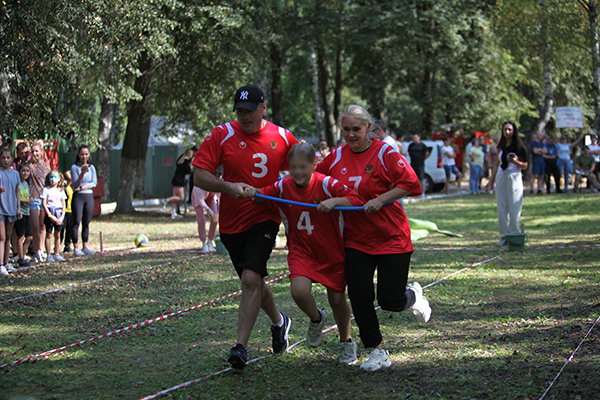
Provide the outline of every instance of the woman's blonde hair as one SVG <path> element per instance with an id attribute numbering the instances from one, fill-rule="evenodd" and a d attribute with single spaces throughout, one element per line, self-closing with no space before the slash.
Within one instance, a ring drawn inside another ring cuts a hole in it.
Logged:
<path id="1" fill-rule="evenodd" d="M 367 127 L 373 124 L 374 120 L 373 118 L 365 108 L 359 105 L 353 104 L 348 106 L 340 116 L 339 119 L 339 123 L 341 124 L 343 119 L 350 116 L 354 117 L 360 121 L 364 125 Z"/>

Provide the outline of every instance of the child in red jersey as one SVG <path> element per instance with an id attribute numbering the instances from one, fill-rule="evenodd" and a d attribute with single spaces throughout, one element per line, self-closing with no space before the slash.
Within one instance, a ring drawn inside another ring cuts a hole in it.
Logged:
<path id="1" fill-rule="evenodd" d="M 317 164 L 315 152 L 309 143 L 300 143 L 293 146 L 289 152 L 290 176 L 273 185 L 261 189 L 247 188 L 244 196 L 253 197 L 255 193 L 306 203 L 319 204 L 317 209 L 271 202 L 273 206 L 278 208 L 285 227 L 289 250 L 288 259 L 291 281 L 291 294 L 299 308 L 310 318 L 306 340 L 310 347 L 317 347 L 322 343 L 323 335 L 322 331 L 327 317 L 325 309 L 318 309 L 314 298 L 311 293 L 312 282 L 322 283 L 327 289 L 328 299 L 340 332 L 342 352 L 339 359 L 340 363 L 350 364 L 356 361 L 356 344 L 350 336 L 350 312 L 345 295 L 346 280 L 345 275 L 345 257 L 343 239 L 344 216 L 341 211 L 331 210 L 336 206 L 362 205 L 363 201 L 354 191 L 333 178 L 315 172 Z"/>

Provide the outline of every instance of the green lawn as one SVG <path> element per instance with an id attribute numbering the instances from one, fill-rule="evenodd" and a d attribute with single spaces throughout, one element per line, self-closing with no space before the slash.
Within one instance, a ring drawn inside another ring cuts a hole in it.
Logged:
<path id="1" fill-rule="evenodd" d="M 600 313 L 599 272 L 600 248 L 531 250 L 538 246 L 600 243 L 599 195 L 526 196 L 522 218 L 529 236 L 528 251 L 517 253 L 494 251 L 418 251 L 428 247 L 471 247 L 494 248 L 498 239 L 495 201 L 491 195 L 454 197 L 406 205 L 409 217 L 434 221 L 440 228 L 464 234 L 462 239 L 435 234 L 416 243 L 410 279 L 427 284 L 475 263 L 501 254 L 501 258 L 461 273 L 425 291 L 434 311 L 429 324 L 420 325 L 411 314 L 379 313 L 385 345 L 394 363 L 389 369 L 367 374 L 355 367 L 337 365 L 337 330 L 326 333 L 323 347 L 311 349 L 302 344 L 283 356 L 274 356 L 249 365 L 242 374 L 226 373 L 172 393 L 171 398 L 274 399 L 351 398 L 438 399 L 539 399 Z M 92 223 L 92 241 L 97 243 L 98 232 L 102 230 L 106 248 L 131 245 L 136 234 L 146 234 L 154 248 L 139 252 L 116 253 L 30 269 L 0 280 L 0 301 L 169 262 L 173 264 L 21 301 L 0 304 L 0 363 L 9 362 L 192 306 L 238 290 L 240 285 L 226 256 L 210 255 L 188 260 L 198 254 L 177 251 L 199 248 L 194 218 L 172 221 L 167 214 L 146 213 L 127 216 L 103 216 Z M 227 367 L 226 358 L 236 336 L 238 296 L 194 311 L 0 370 L 0 396 L 9 399 L 24 395 L 40 399 L 140 398 L 189 380 L 199 378 Z M 598 325 L 548 395 L 548 399 L 595 399 L 600 385 L 600 329 Z M 292 302 L 287 279 L 271 284 L 278 306 L 292 318 L 291 341 L 296 342 L 304 337 L 307 319 Z M 250 358 L 271 354 L 268 318 L 261 313 L 251 337 Z M 286 252 L 282 247 L 274 252 L 270 264 L 270 278 L 286 273 Z M 324 289 L 314 285 L 318 304 L 328 308 Z M 359 341 L 358 329 L 353 325 L 353 336 Z M 363 361 L 365 350 L 358 350 Z"/>

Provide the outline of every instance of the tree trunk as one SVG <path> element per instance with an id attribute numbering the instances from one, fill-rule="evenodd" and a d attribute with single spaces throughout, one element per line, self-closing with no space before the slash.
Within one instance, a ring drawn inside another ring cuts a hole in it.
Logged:
<path id="1" fill-rule="evenodd" d="M 593 76 L 593 91 L 594 99 L 595 121 L 594 127 L 597 134 L 600 134 L 600 39 L 598 31 L 598 12 L 597 5 L 595 0 L 590 0 L 588 4 L 588 14 L 590 26 L 592 46 Z"/>
<path id="2" fill-rule="evenodd" d="M 282 114 L 282 104 L 283 100 L 282 87 L 282 68 L 283 56 L 282 51 L 277 44 L 272 43 L 270 47 L 271 71 L 271 97 L 270 101 L 271 115 L 271 119 L 274 124 L 281 126 L 283 125 Z"/>
<path id="3" fill-rule="evenodd" d="M 543 71 L 543 86 L 544 102 L 541 110 L 540 111 L 540 118 L 539 118 L 535 128 L 534 135 L 544 130 L 552 115 L 553 111 L 553 91 L 550 49 L 550 43 L 548 33 L 548 29 L 545 12 L 545 0 L 539 0 L 539 6 L 541 13 L 541 19 L 540 28 L 543 39 L 542 51 Z"/>
<path id="4" fill-rule="evenodd" d="M 110 158 L 111 138 L 112 127 L 118 104 L 112 103 L 105 95 L 102 100 L 98 132 L 98 139 L 100 146 L 97 153 L 97 168 L 99 175 L 103 177 L 104 194 L 102 201 L 106 202 L 109 201 L 110 195 Z"/>
<path id="5" fill-rule="evenodd" d="M 335 84 L 334 90 L 334 94 L 333 115 L 335 123 L 334 133 L 334 137 L 336 141 L 340 138 L 340 133 L 339 118 L 341 114 L 342 110 L 342 102 L 343 68 L 343 57 L 344 51 L 341 45 L 338 45 L 338 48 L 336 52 Z"/>
<path id="6" fill-rule="evenodd" d="M 429 137 L 434 133 L 435 123 L 435 107 L 433 99 L 433 92 L 435 85 L 435 72 L 431 71 L 427 68 L 424 73 L 421 84 L 421 94 L 422 116 L 423 132 L 425 137 Z"/>
<path id="7" fill-rule="evenodd" d="M 331 102 L 329 95 L 330 90 L 329 87 L 329 69 L 324 48 L 319 42 L 317 45 L 317 62 L 319 78 L 319 89 L 321 100 L 321 105 L 324 116 L 324 120 L 325 136 L 326 140 L 331 146 L 335 145 L 334 131 L 335 122 L 333 118 Z"/>
<path id="8" fill-rule="evenodd" d="M 315 118 L 317 134 L 321 140 L 326 140 L 324 122 L 324 118 L 323 111 L 321 105 L 320 95 L 319 76 L 316 53 L 313 46 L 311 44 L 310 51 L 310 58 L 312 78 L 312 88 L 313 98 L 315 113 Z M 330 146 L 334 146 L 336 143 L 329 143 Z"/>
<path id="9" fill-rule="evenodd" d="M 127 213 L 135 211 L 132 204 L 135 184 L 139 179 L 145 175 L 146 167 L 146 157 L 150 128 L 150 116 L 149 104 L 153 93 L 151 71 L 152 63 L 147 53 L 140 54 L 139 63 L 140 76 L 136 78 L 134 90 L 141 95 L 142 99 L 129 101 L 128 110 L 128 121 L 121 156 L 119 183 L 119 191 L 117 195 L 117 204 L 116 213 Z"/>

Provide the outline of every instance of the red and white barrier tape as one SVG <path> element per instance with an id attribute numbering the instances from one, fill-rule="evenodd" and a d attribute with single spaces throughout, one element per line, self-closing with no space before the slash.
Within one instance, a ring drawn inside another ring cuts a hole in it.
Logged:
<path id="1" fill-rule="evenodd" d="M 5 300 L 0 301 L 0 304 L 17 301 L 36 296 L 39 296 L 56 292 L 62 291 L 73 288 L 105 280 L 112 279 L 141 272 L 147 271 L 152 269 L 170 265 L 177 263 L 188 261 L 199 258 L 202 256 L 197 256 L 175 261 L 169 262 L 137 270 L 119 274 L 114 275 L 94 280 L 81 283 L 78 283 L 63 287 L 41 292 L 28 295 Z"/>
<path id="2" fill-rule="evenodd" d="M 203 377 L 185 382 L 166 389 L 145 397 L 139 400 L 150 400 L 189 386 L 195 383 L 197 383 L 222 374 L 231 371 L 231 367 L 209 374 Z M 500 257 L 501 256 L 497 256 L 471 265 L 428 285 L 422 288 L 427 288 L 433 286 L 457 274 L 465 271 L 476 266 L 490 262 Z M 253 363 L 275 355 L 272 353 L 265 356 L 259 357 L 248 361 L 247 364 Z M 287 352 L 307 340 L 305 338 L 288 347 Z M 337 324 L 323 330 L 324 334 L 337 328 Z M 377 311 L 381 307 L 376 307 Z M 354 320 L 353 316 L 350 320 Z"/>
<path id="3" fill-rule="evenodd" d="M 500 248 L 492 249 L 494 248 L 464 248 L 456 247 L 458 248 L 448 247 L 439 247 L 423 248 L 419 248 L 415 247 L 415 251 L 419 250 L 424 251 L 506 251 L 506 249 Z M 537 250 L 558 249 L 581 248 L 591 248 L 600 247 L 600 244 L 589 244 L 585 245 L 569 245 L 547 246 L 542 246 L 530 248 L 529 250 Z"/>
<path id="4" fill-rule="evenodd" d="M 567 360 L 562 367 L 550 385 L 542 395 L 539 400 L 543 400 L 548 393 L 559 378 L 562 373 L 567 366 L 574 358 L 575 354 L 579 349 L 591 333 L 594 328 L 600 320 L 600 315 L 595 321 L 582 340 Z"/>
<path id="5" fill-rule="evenodd" d="M 228 294 L 186 309 L 178 311 L 132 325 L 97 336 L 44 352 L 35 354 L 25 358 L 0 365 L 0 369 L 25 362 L 37 358 L 61 351 L 73 347 L 110 336 L 142 327 L 153 323 L 159 321 L 206 306 L 219 301 L 241 294 L 241 290 Z M 286 274 L 265 282 L 268 284 L 283 279 L 289 275 Z"/>

